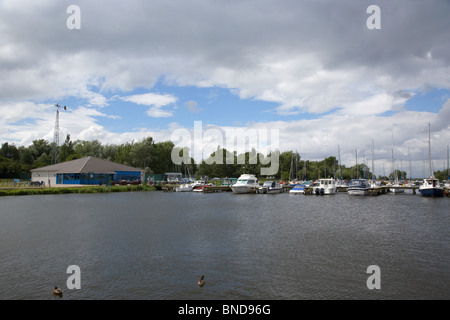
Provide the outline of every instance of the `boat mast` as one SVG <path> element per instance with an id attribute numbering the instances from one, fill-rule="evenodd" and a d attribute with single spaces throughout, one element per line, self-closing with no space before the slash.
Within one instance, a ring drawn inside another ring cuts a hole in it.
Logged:
<path id="1" fill-rule="evenodd" d="M 395 166 L 394 149 L 394 143 L 393 132 L 391 129 L 392 139 L 392 168 L 394 177 L 394 183 L 397 184 L 398 182 L 398 176 L 397 171 Z"/>
<path id="2" fill-rule="evenodd" d="M 447 172 L 448 176 L 447 180 L 450 180 L 450 173 L 449 158 L 449 145 L 447 145 Z"/>
<path id="3" fill-rule="evenodd" d="M 340 149 L 339 145 L 338 146 L 339 165 L 339 180 L 342 180 L 342 175 L 341 164 Z"/>
<path id="4" fill-rule="evenodd" d="M 372 184 L 374 181 L 374 140 L 372 140 Z"/>
<path id="5" fill-rule="evenodd" d="M 412 176 L 411 163 L 411 159 L 409 147 L 408 148 L 409 164 L 410 178 L 409 177 L 410 182 L 412 180 Z"/>
<path id="6" fill-rule="evenodd" d="M 429 132 L 428 143 L 428 147 L 429 151 L 428 149 L 429 163 L 429 174 L 431 179 L 433 176 L 432 172 L 431 157 L 431 134 L 430 123 L 428 124 L 429 126 Z"/>

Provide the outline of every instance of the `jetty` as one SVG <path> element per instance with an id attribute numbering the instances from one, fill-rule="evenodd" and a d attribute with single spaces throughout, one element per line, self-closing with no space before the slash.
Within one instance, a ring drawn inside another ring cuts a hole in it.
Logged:
<path id="1" fill-rule="evenodd" d="M 222 192 L 222 191 L 226 192 L 230 192 L 232 191 L 230 186 L 207 186 L 203 187 L 203 192 L 206 193 Z"/>

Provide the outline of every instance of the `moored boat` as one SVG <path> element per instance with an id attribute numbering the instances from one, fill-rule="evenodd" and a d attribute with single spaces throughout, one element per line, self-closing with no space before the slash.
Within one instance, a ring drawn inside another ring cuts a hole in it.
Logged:
<path id="1" fill-rule="evenodd" d="M 305 189 L 306 185 L 304 184 L 298 184 L 294 186 L 289 192 L 291 194 L 303 194 L 305 193 Z"/>
<path id="2" fill-rule="evenodd" d="M 367 179 L 352 179 L 349 184 L 348 187 L 348 194 L 351 195 L 368 195 L 370 187 L 369 183 Z"/>
<path id="3" fill-rule="evenodd" d="M 176 190 L 174 191 L 179 192 L 189 192 L 193 191 L 193 185 L 189 184 L 185 183 L 187 184 L 182 184 L 174 189 Z"/>
<path id="4" fill-rule="evenodd" d="M 256 176 L 249 174 L 243 174 L 238 178 L 237 182 L 233 185 L 231 187 L 232 192 L 237 194 L 250 193 L 254 190 L 258 189 L 260 187 L 257 179 Z"/>
<path id="5" fill-rule="evenodd" d="M 318 181 L 318 185 L 314 185 L 314 187 L 313 192 L 317 195 L 329 195 L 334 194 L 337 192 L 337 188 L 335 180 L 332 178 L 328 179 L 319 179 Z"/>
<path id="6" fill-rule="evenodd" d="M 424 179 L 422 184 L 419 188 L 419 191 L 422 196 L 433 197 L 440 197 L 444 196 L 445 192 L 444 188 L 441 186 L 438 179 L 433 177 L 428 178 Z"/>
<path id="7" fill-rule="evenodd" d="M 422 196 L 433 197 L 443 197 L 445 193 L 444 189 L 440 184 L 438 179 L 434 177 L 432 169 L 431 160 L 431 134 L 430 123 L 429 126 L 428 149 L 429 163 L 429 178 L 427 178 L 423 179 L 423 184 L 419 187 L 419 191 Z"/>
<path id="8" fill-rule="evenodd" d="M 283 192 L 283 188 L 282 187 L 278 182 L 274 181 L 265 181 L 261 187 L 259 187 L 258 191 L 259 193 L 268 194 L 274 194 Z"/>
<path id="9" fill-rule="evenodd" d="M 192 191 L 195 192 L 203 192 L 205 187 L 214 186 L 210 183 L 203 183 L 205 184 L 199 185 L 194 187 Z"/>

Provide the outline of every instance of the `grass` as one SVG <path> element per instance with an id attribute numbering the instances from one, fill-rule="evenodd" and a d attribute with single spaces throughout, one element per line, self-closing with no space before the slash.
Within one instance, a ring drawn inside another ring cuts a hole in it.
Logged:
<path id="1" fill-rule="evenodd" d="M 154 191 L 157 189 L 153 186 L 145 185 L 128 185 L 126 186 L 111 186 L 113 187 L 100 186 L 71 187 L 42 188 L 16 188 L 0 189 L 0 196 L 15 196 L 28 195 L 51 194 L 63 194 L 76 193 L 80 194 L 87 193 L 98 193 L 121 192 L 146 191 Z"/>

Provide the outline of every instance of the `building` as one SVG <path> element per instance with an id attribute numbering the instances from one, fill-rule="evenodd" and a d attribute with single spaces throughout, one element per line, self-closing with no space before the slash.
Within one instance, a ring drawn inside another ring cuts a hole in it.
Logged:
<path id="1" fill-rule="evenodd" d="M 175 183 L 182 182 L 182 174 L 180 173 L 174 173 L 168 172 L 164 174 L 146 174 L 145 177 L 145 181 L 150 184 L 157 184 L 162 182 Z"/>
<path id="2" fill-rule="evenodd" d="M 78 184 L 82 185 L 105 184 L 112 181 L 140 181 L 143 174 L 143 170 L 129 166 L 101 159 L 93 157 L 87 157 L 31 170 L 31 180 L 34 182 L 44 182 L 47 186 L 66 184 Z"/>

